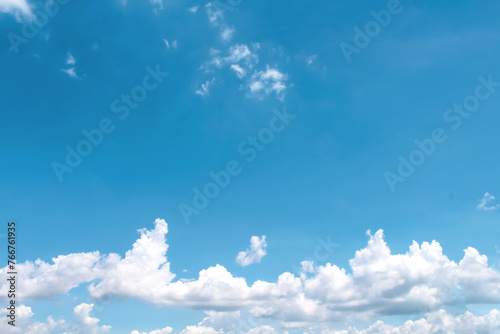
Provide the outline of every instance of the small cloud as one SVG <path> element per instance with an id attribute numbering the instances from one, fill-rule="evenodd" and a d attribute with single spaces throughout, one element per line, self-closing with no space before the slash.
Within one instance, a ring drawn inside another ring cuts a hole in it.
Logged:
<path id="1" fill-rule="evenodd" d="M 254 263 L 260 263 L 261 259 L 267 254 L 266 249 L 267 245 L 266 241 L 266 237 L 265 235 L 260 238 L 257 236 L 252 236 L 250 240 L 250 248 L 245 251 L 240 252 L 237 256 L 235 261 L 243 267 L 247 266 Z"/>
<path id="2" fill-rule="evenodd" d="M 150 0 L 150 2 L 155 8 L 155 13 L 158 9 L 159 10 L 163 9 L 163 0 Z"/>
<path id="3" fill-rule="evenodd" d="M 70 50 L 67 54 L 66 61 L 65 59 L 65 64 L 68 65 L 68 68 L 64 68 L 60 70 L 64 72 L 70 77 L 73 78 L 79 78 L 79 77 L 76 72 L 76 59 L 71 52 Z"/>
<path id="4" fill-rule="evenodd" d="M 163 39 L 164 42 L 167 49 L 173 48 L 177 48 L 177 42 L 176 40 L 171 43 L 166 39 Z"/>
<path id="5" fill-rule="evenodd" d="M 73 55 L 69 52 L 67 57 L 66 60 L 66 64 L 69 65 L 75 65 L 76 61 L 76 60 Z"/>
<path id="6" fill-rule="evenodd" d="M 62 69 L 62 71 L 66 73 L 69 76 L 73 78 L 78 78 L 77 73 L 76 75 L 75 69 L 76 68 L 72 67 L 68 69 Z"/>
<path id="7" fill-rule="evenodd" d="M 250 94 L 257 97 L 261 97 L 270 94 L 274 91 L 279 100 L 284 100 L 284 93 L 286 89 L 285 81 L 287 80 L 287 75 L 280 72 L 276 69 L 270 68 L 268 64 L 266 67 L 266 71 L 262 71 L 256 72 L 252 75 L 250 82 L 248 86 L 250 90 Z"/>
<path id="8" fill-rule="evenodd" d="M 201 85 L 201 89 L 196 90 L 195 93 L 195 94 L 199 95 L 203 97 L 209 94 L 209 88 L 213 83 L 215 80 L 215 78 L 214 77 L 211 81 L 207 81 L 203 84 Z"/>
<path id="9" fill-rule="evenodd" d="M 488 192 L 486 192 L 483 197 L 483 198 L 478 201 L 480 202 L 479 205 L 478 203 L 477 210 L 487 211 L 496 210 L 500 207 L 500 204 L 494 205 L 490 205 L 495 199 L 495 197 Z"/>
<path id="10" fill-rule="evenodd" d="M 190 12 L 194 14 L 198 11 L 199 7 L 200 6 L 195 6 L 191 7 L 187 10 Z"/>
<path id="11" fill-rule="evenodd" d="M 308 57 L 307 56 L 306 61 L 307 65 L 309 66 L 317 59 L 317 55 L 313 55 Z"/>
<path id="12" fill-rule="evenodd" d="M 222 29 L 221 34 L 221 38 L 225 41 L 229 41 L 232 37 L 234 33 L 234 28 L 231 28 L 226 26 L 226 27 Z"/>
<path id="13" fill-rule="evenodd" d="M 241 67 L 237 64 L 234 64 L 229 67 L 236 73 L 237 77 L 241 79 L 242 78 L 246 75 L 246 71 Z"/>
<path id="14" fill-rule="evenodd" d="M 212 25 L 217 26 L 222 23 L 223 19 L 223 11 L 219 9 L 216 9 L 214 5 L 212 3 L 208 3 L 205 7 L 206 9 L 209 21 Z"/>

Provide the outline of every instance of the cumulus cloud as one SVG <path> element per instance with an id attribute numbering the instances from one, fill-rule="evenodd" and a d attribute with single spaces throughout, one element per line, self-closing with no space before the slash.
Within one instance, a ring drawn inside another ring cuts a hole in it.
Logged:
<path id="1" fill-rule="evenodd" d="M 428 313 L 418 320 L 409 320 L 398 326 L 386 324 L 380 320 L 375 321 L 373 324 L 365 329 L 359 329 L 352 327 L 342 330 L 333 330 L 328 328 L 328 324 L 322 323 L 295 323 L 291 326 L 283 322 L 279 328 L 264 324 L 248 329 L 240 326 L 236 326 L 236 323 L 241 323 L 242 319 L 238 319 L 239 314 L 236 316 L 226 316 L 232 325 L 230 326 L 213 326 L 206 322 L 212 317 L 210 316 L 206 318 L 196 326 L 188 326 L 179 333 L 184 334 L 234 334 L 238 333 L 247 334 L 275 334 L 280 333 L 287 334 L 288 332 L 281 329 L 295 328 L 300 329 L 304 333 L 337 334 L 407 334 L 411 333 L 418 334 L 443 333 L 496 333 L 500 332 L 500 310 L 494 309 L 482 316 L 477 316 L 468 311 L 460 315 L 453 315 L 442 309 Z M 130 334 L 147 334 L 145 333 L 133 332 Z"/>
<path id="2" fill-rule="evenodd" d="M 123 258 L 116 254 L 101 255 L 97 252 L 62 255 L 52 259 L 52 263 L 46 263 L 40 260 L 18 264 L 18 270 L 24 274 L 19 279 L 20 300 L 31 298 L 51 298 L 67 292 L 83 283 L 88 283 L 90 296 L 97 301 L 128 298 L 135 298 L 161 306 L 200 308 L 213 311 L 229 311 L 248 310 L 253 317 L 275 319 L 287 322 L 311 322 L 344 321 L 350 318 L 368 320 L 396 314 L 421 314 L 449 306 L 465 307 L 473 304 L 500 303 L 500 272 L 488 264 L 488 258 L 471 247 L 466 248 L 462 259 L 457 263 L 447 258 L 438 242 L 413 243 L 405 254 L 393 254 L 384 239 L 383 231 L 379 230 L 373 235 L 369 234 L 368 246 L 356 252 L 349 262 L 349 270 L 330 263 L 318 266 L 305 260 L 299 273 L 283 273 L 273 282 L 258 280 L 249 286 L 243 277 L 234 277 L 224 266 L 216 265 L 200 271 L 197 278 L 176 280 L 166 256 L 168 247 L 166 243 L 167 225 L 164 220 L 157 219 L 152 230 L 139 230 L 140 236 Z M 7 281 L 0 282 L 0 299 L 6 299 Z M 256 238 L 254 250 L 263 249 L 264 238 Z M 7 267 L 0 270 L 0 276 L 6 275 Z M 199 327 L 212 327 L 203 322 Z M 250 257 L 251 249 L 242 258 Z"/>
<path id="3" fill-rule="evenodd" d="M 239 252 L 236 258 L 235 262 L 244 267 L 256 263 L 260 263 L 261 259 L 267 254 L 266 249 L 267 245 L 266 241 L 266 237 L 265 235 L 260 238 L 257 236 L 252 236 L 250 240 L 250 248 L 245 251 Z"/>
<path id="4" fill-rule="evenodd" d="M 172 333 L 173 329 L 172 328 L 167 326 L 168 327 L 162 328 L 164 329 L 159 329 L 148 332 L 140 332 L 136 330 L 133 331 L 129 334 L 168 334 Z"/>
<path id="5" fill-rule="evenodd" d="M 165 237 L 168 231 L 167 223 L 163 220 L 157 219 L 153 230 L 140 230 L 141 236 L 133 245 L 132 250 L 127 251 L 123 260 L 118 254 L 111 254 L 103 259 L 101 266 L 100 282 L 95 286 L 93 282 L 89 288 L 90 295 L 95 298 L 101 300 L 106 299 L 110 296 L 115 297 L 139 297 L 147 300 L 154 297 L 157 291 L 161 290 L 175 278 L 175 274 L 170 272 L 170 264 L 167 260 L 166 255 L 168 248 Z"/>
<path id="6" fill-rule="evenodd" d="M 492 205 L 491 204 L 495 199 L 495 197 L 488 192 L 486 192 L 483 197 L 483 198 L 479 200 L 480 203 L 478 204 L 477 209 L 479 210 L 486 211 L 497 210 L 500 206 L 500 204 Z"/>
<path id="7" fill-rule="evenodd" d="M 0 13 L 5 13 L 10 14 L 15 16 L 18 21 L 22 18 L 32 18 L 33 14 L 31 8 L 29 4 L 26 0 L 0 0 Z"/>
<path id="8" fill-rule="evenodd" d="M 66 255 L 61 255 L 52 259 L 52 264 L 47 263 L 39 259 L 33 262 L 29 261 L 17 265 L 18 270 L 21 274 L 19 283 L 19 300 L 32 299 L 48 299 L 57 295 L 63 294 L 85 282 L 89 282 L 97 278 L 102 274 L 98 264 L 100 257 L 99 251 L 90 253 L 78 253 Z M 7 295 L 8 285 L 2 282 L 0 289 L 3 297 Z M 0 276 L 4 278 L 8 270 L 6 266 L 0 270 Z"/>
<path id="9" fill-rule="evenodd" d="M 98 334 L 110 332 L 111 326 L 99 326 L 100 320 L 89 315 L 93 309 L 93 304 L 82 303 L 73 309 L 73 318 L 70 322 L 62 319 L 56 320 L 49 316 L 46 323 L 33 321 L 33 313 L 30 307 L 21 304 L 16 310 L 16 327 L 7 324 L 8 321 L 0 321 L 0 332 L 5 333 L 9 333 L 36 334 L 45 333 L 49 334 L 54 333 L 59 333 L 78 334 L 82 333 L 89 334 Z M 4 308 L 0 312 L 0 316 L 5 320 L 7 312 Z"/>
<path id="10" fill-rule="evenodd" d="M 357 330 L 354 326 L 346 330 L 335 331 L 325 330 L 321 334 L 377 334 L 381 333 L 402 334 L 413 333 L 417 334 L 440 333 L 495 333 L 500 332 L 500 311 L 495 309 L 483 316 L 475 316 L 471 313 L 467 311 L 462 315 L 454 317 L 444 310 L 440 310 L 430 313 L 424 318 L 414 321 L 409 320 L 402 325 L 397 327 L 385 324 L 384 322 L 378 321 L 366 329 L 362 330 Z"/>

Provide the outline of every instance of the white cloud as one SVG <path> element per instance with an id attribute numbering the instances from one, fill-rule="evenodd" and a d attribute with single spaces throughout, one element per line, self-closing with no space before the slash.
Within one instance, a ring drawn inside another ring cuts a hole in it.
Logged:
<path id="1" fill-rule="evenodd" d="M 206 81 L 203 85 L 202 83 L 201 88 L 196 90 L 195 93 L 196 94 L 202 96 L 202 97 L 208 95 L 209 93 L 209 88 L 213 83 L 215 79 L 214 78 L 210 81 Z"/>
<path id="2" fill-rule="evenodd" d="M 221 30 L 221 38 L 225 41 L 229 41 L 232 37 L 234 33 L 235 29 L 227 26 Z"/>
<path id="3" fill-rule="evenodd" d="M 233 70 L 239 79 L 243 79 L 258 63 L 259 59 L 256 51 L 260 48 L 260 44 L 256 43 L 252 43 L 251 48 L 246 44 L 236 44 L 229 47 L 226 56 L 222 56 L 220 50 L 210 49 L 211 60 L 205 63 L 200 67 L 208 73 L 214 72 L 214 68 L 221 69 L 226 66 Z M 266 70 L 255 71 L 250 77 L 245 79 L 245 83 L 241 87 L 248 89 L 247 97 L 262 98 L 272 93 L 276 95 L 278 99 L 283 101 L 285 95 L 287 75 L 282 73 L 276 68 L 271 68 L 266 64 Z M 202 89 L 199 93 L 203 93 Z"/>
<path id="4" fill-rule="evenodd" d="M 194 6 L 192 7 L 191 7 L 187 10 L 190 12 L 194 14 L 195 13 L 196 13 L 199 8 L 199 6 Z"/>
<path id="5" fill-rule="evenodd" d="M 468 311 L 461 315 L 454 317 L 444 310 L 440 310 L 430 313 L 426 317 L 415 321 L 409 320 L 402 325 L 397 327 L 385 324 L 381 321 L 376 322 L 365 330 L 358 330 L 354 327 L 349 328 L 349 330 L 333 331 L 329 330 L 325 330 L 320 333 L 325 334 L 377 334 L 381 333 L 402 334 L 412 333 L 417 334 L 442 333 L 500 333 L 500 311 L 494 309 L 484 316 L 475 316 Z"/>
<path id="6" fill-rule="evenodd" d="M 150 0 L 150 3 L 155 7 L 155 11 L 158 10 L 164 9 L 163 8 L 163 0 Z"/>
<path id="7" fill-rule="evenodd" d="M 66 64 L 69 65 L 74 65 L 76 64 L 76 60 L 72 54 L 73 53 L 69 52 L 66 59 Z"/>
<path id="8" fill-rule="evenodd" d="M 208 18 L 210 23 L 215 26 L 219 26 L 223 21 L 223 11 L 219 9 L 215 8 L 215 7 L 212 3 L 208 3 L 205 7 L 207 12 Z"/>
<path id="9" fill-rule="evenodd" d="M 262 236 L 260 239 L 258 236 L 252 236 L 250 240 L 250 248 L 245 251 L 240 252 L 237 256 L 235 261 L 243 267 L 256 263 L 260 263 L 261 259 L 266 255 L 266 249 L 267 245 L 266 240 L 266 236 Z"/>
<path id="10" fill-rule="evenodd" d="M 495 197 L 488 192 L 486 192 L 481 200 L 478 201 L 480 202 L 479 205 L 477 207 L 478 210 L 486 211 L 497 210 L 500 206 L 500 204 L 493 205 L 489 205 L 495 200 Z"/>
<path id="11" fill-rule="evenodd" d="M 246 71 L 241 67 L 237 64 L 233 64 L 229 67 L 236 73 L 237 77 L 241 79 L 242 78 L 246 75 Z"/>
<path id="12" fill-rule="evenodd" d="M 100 319 L 91 317 L 91 313 L 94 305 L 84 303 L 76 306 L 73 310 L 73 318 L 71 321 L 61 320 L 54 320 L 50 315 L 45 323 L 37 322 L 32 319 L 34 314 L 28 306 L 20 305 L 16 310 L 16 325 L 14 328 L 5 321 L 7 312 L 5 309 L 0 310 L 0 316 L 4 321 L 0 321 L 0 332 L 16 334 L 18 333 L 27 334 L 38 334 L 42 333 L 51 334 L 61 333 L 74 334 L 96 334 L 107 333 L 111 328 L 111 326 L 99 326 Z"/>
<path id="13" fill-rule="evenodd" d="M 22 17 L 27 18 L 32 18 L 33 16 L 32 11 L 30 6 L 26 0 L 0 0 L 0 13 L 5 13 L 10 14 L 15 16 L 18 21 L 20 21 Z"/>
<path id="14" fill-rule="evenodd" d="M 173 329 L 172 328 L 167 326 L 168 327 L 162 328 L 164 329 L 159 329 L 148 332 L 140 332 L 136 330 L 133 331 L 129 334 L 168 334 L 172 333 Z"/>
<path id="15" fill-rule="evenodd" d="M 250 287 L 243 277 L 234 277 L 224 266 L 216 265 L 200 271 L 197 278 L 176 280 L 166 256 L 168 247 L 165 237 L 168 231 L 165 221 L 157 219 L 153 230 L 140 230 L 140 237 L 122 259 L 118 254 L 101 255 L 97 252 L 62 255 L 53 259 L 51 264 L 39 260 L 18 265 L 19 272 L 24 273 L 19 278 L 18 289 L 24 293 L 18 299 L 48 299 L 67 292 L 83 283 L 91 283 L 88 289 L 91 297 L 99 301 L 128 298 L 135 298 L 161 306 L 200 308 L 213 311 L 235 311 L 248 309 L 253 317 L 274 319 L 289 322 L 310 322 L 343 321 L 348 318 L 367 320 L 395 314 L 421 314 L 428 311 L 435 311 L 445 306 L 464 307 L 475 304 L 500 303 L 500 272 L 487 264 L 489 259 L 470 246 L 465 250 L 463 258 L 457 263 L 447 258 L 438 242 L 413 243 L 405 254 L 392 254 L 384 239 L 382 229 L 370 236 L 367 246 L 357 252 L 349 262 L 349 271 L 329 263 L 319 266 L 307 261 L 302 262 L 302 271 L 297 275 L 286 272 L 280 275 L 276 282 L 256 281 Z M 0 281 L 0 300 L 6 300 L 7 281 Z M 264 239 L 256 239 L 254 250 L 261 249 Z M 7 267 L 0 269 L 0 277 L 5 277 Z M 252 246 L 242 259 L 250 256 Z M 206 321 L 201 327 L 212 327 Z"/>
<path id="16" fill-rule="evenodd" d="M 252 96 L 258 97 L 262 97 L 274 92 L 278 98 L 283 101 L 286 88 L 287 88 L 285 83 L 287 79 L 287 75 L 283 74 L 279 70 L 271 68 L 267 64 L 266 71 L 259 71 L 254 73 L 251 78 L 249 84 L 248 82 L 249 94 Z"/>
<path id="17" fill-rule="evenodd" d="M 98 264 L 100 257 L 99 251 L 91 253 L 78 253 L 66 255 L 61 255 L 52 259 L 53 264 L 47 263 L 38 259 L 33 262 L 28 261 L 18 265 L 18 271 L 23 273 L 22 278 L 18 283 L 19 289 L 22 293 L 19 297 L 20 300 L 31 299 L 48 299 L 56 295 L 63 294 L 85 282 L 89 282 L 99 277 L 100 271 Z M 0 290 L 3 296 L 7 295 L 7 284 L 0 283 Z M 4 277 L 7 271 L 7 267 L 0 269 L 0 276 Z"/>
<path id="18" fill-rule="evenodd" d="M 74 78 L 78 78 L 78 76 L 75 71 L 75 67 L 73 67 L 66 69 L 62 69 L 62 71 L 66 73 L 69 77 Z"/>
<path id="19" fill-rule="evenodd" d="M 177 42 L 176 40 L 171 43 L 166 39 L 163 39 L 164 42 L 167 49 L 173 48 L 177 48 Z"/>
<path id="20" fill-rule="evenodd" d="M 307 65 L 309 66 L 316 60 L 317 56 L 318 55 L 312 55 L 308 57 L 307 56 L 306 61 Z"/>
<path id="21" fill-rule="evenodd" d="M 115 298 L 128 297 L 135 297 L 145 299 L 155 298 L 155 295 L 175 278 L 175 274 L 170 272 L 170 263 L 167 261 L 166 254 L 168 247 L 165 241 L 165 236 L 168 231 L 167 223 L 163 220 L 157 219 L 155 222 L 155 228 L 149 231 L 144 229 L 139 231 L 141 236 L 133 245 L 132 250 L 127 251 L 123 260 L 118 254 L 111 254 L 103 259 L 101 274 L 99 283 L 95 285 L 92 283 L 89 288 L 90 295 L 99 300 L 104 300 L 111 296 Z"/>
<path id="22" fill-rule="evenodd" d="M 79 78 L 79 77 L 76 72 L 76 60 L 71 51 L 69 51 L 66 58 L 65 63 L 70 67 L 63 69 L 60 70 L 64 72 L 70 77 L 73 78 Z"/>
<path id="23" fill-rule="evenodd" d="M 252 329 L 247 332 L 244 332 L 244 334 L 278 334 L 278 331 L 271 327 L 266 325 L 265 325 L 255 328 Z"/>

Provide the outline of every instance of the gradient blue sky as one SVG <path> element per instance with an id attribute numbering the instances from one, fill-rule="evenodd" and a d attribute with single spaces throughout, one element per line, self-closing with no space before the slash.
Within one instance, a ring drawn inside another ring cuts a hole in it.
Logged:
<path id="1" fill-rule="evenodd" d="M 486 192 L 500 197 L 499 162 L 500 86 L 455 130 L 443 117 L 445 111 L 474 93 L 480 76 L 500 82 L 500 3 L 494 2 L 457 1 L 446 3 L 400 0 L 401 11 L 348 63 L 339 46 L 342 42 L 354 45 L 355 28 L 374 20 L 369 11 L 387 9 L 387 1 L 312 2 L 244 0 L 230 11 L 206 2 L 168 0 L 70 1 L 16 52 L 7 36 L 11 32 L 22 36 L 22 27 L 32 21 L 21 0 L 0 0 L 1 64 L 0 91 L 1 121 L 0 208 L 3 221 L 15 220 L 19 225 L 18 252 L 20 261 L 47 261 L 60 255 L 98 251 L 124 256 L 138 237 L 137 229 L 153 229 L 156 217 L 167 220 L 168 261 L 177 278 L 197 278 L 200 271 L 220 263 L 235 277 L 244 277 L 249 285 L 258 280 L 273 282 L 285 271 L 297 275 L 301 260 L 313 257 L 319 238 L 329 238 L 338 245 L 326 261 L 315 261 L 318 266 L 330 262 L 349 271 L 349 259 L 367 244 L 366 230 L 384 230 L 385 239 L 394 254 L 405 254 L 412 242 L 438 241 L 449 259 L 458 263 L 469 245 L 486 256 L 492 269 L 500 266 L 498 199 L 491 199 L 485 211 L 477 207 Z M 145 331 L 172 326 L 175 333 L 204 319 L 203 307 L 157 307 L 154 303 L 128 298 L 103 304 L 92 312 L 115 333 L 128 333 L 135 329 Z M 211 180 L 208 173 L 223 170 L 231 159 L 240 162 L 242 171 L 187 225 L 178 208 L 181 203 L 192 205 L 194 187 L 200 189 Z M 44 299 L 30 298 L 22 302 L 31 307 L 36 321 L 44 322 L 48 316 L 70 319 L 75 305 L 94 302 L 84 283 L 68 292 Z M 74 149 L 84 137 L 81 130 L 97 128 L 103 118 L 109 118 L 116 128 L 60 182 L 52 167 L 54 161 L 64 163 L 67 144 Z M 442 128 L 447 138 L 404 183 L 398 183 L 392 192 L 383 174 L 387 171 L 397 173 L 400 155 L 407 158 L 417 147 L 414 141 L 429 138 L 435 128 Z M 296 117 L 249 163 L 238 151 L 239 144 L 269 125 L 274 110 L 285 110 Z M 113 101 L 143 82 L 148 66 L 169 74 L 123 121 L 110 107 Z M 250 237 L 266 235 L 267 253 L 259 263 L 244 268 L 234 262 L 238 252 L 248 249 Z M 230 61 L 231 52 L 244 46 L 251 54 L 239 62 Z M 414 313 L 395 318 L 390 313 L 385 321 L 397 325 L 421 315 Z M 481 315 L 498 306 L 499 300 L 491 305 L 466 305 Z M 247 73 L 239 79 L 229 65 L 240 65 Z M 352 322 L 362 328 L 377 319 Z M 349 324 L 331 323 L 332 328 L 347 328 Z M 250 89 L 261 83 L 266 87 L 257 92 Z M 28 0 L 33 14 L 37 4 Z"/>

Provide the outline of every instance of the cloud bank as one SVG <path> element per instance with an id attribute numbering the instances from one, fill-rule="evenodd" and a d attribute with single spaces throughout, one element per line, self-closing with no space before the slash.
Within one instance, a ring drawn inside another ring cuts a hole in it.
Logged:
<path id="1" fill-rule="evenodd" d="M 299 273 L 284 272 L 273 282 L 258 280 L 251 285 L 242 277 L 235 277 L 223 266 L 218 264 L 200 271 L 197 278 L 176 280 L 166 256 L 168 245 L 166 241 L 168 226 L 164 220 L 157 219 L 152 230 L 141 229 L 139 238 L 123 258 L 117 254 L 103 255 L 97 252 L 60 255 L 48 263 L 41 260 L 29 261 L 18 265 L 19 272 L 23 272 L 19 282 L 19 300 L 47 299 L 66 293 L 81 284 L 88 284 L 89 295 L 96 301 L 129 298 L 134 298 L 161 306 L 184 307 L 217 311 L 229 311 L 248 310 L 253 317 L 274 319 L 286 322 L 330 322 L 361 319 L 366 320 L 391 315 L 433 312 L 448 306 L 465 306 L 475 304 L 500 303 L 500 272 L 489 265 L 487 257 L 471 247 L 465 249 L 463 258 L 457 263 L 446 257 L 439 243 L 435 241 L 419 244 L 414 241 L 405 254 L 393 254 L 385 241 L 382 229 L 370 236 L 367 246 L 357 252 L 349 262 L 349 270 L 330 263 L 317 266 L 307 260 L 303 262 Z M 241 258 L 242 263 L 248 263 L 260 256 L 258 251 L 264 249 L 265 238 L 253 238 L 254 245 Z M 0 295 L 5 299 L 7 288 L 7 282 L 0 282 Z M 4 275 L 8 268 L 2 268 L 0 274 Z"/>

